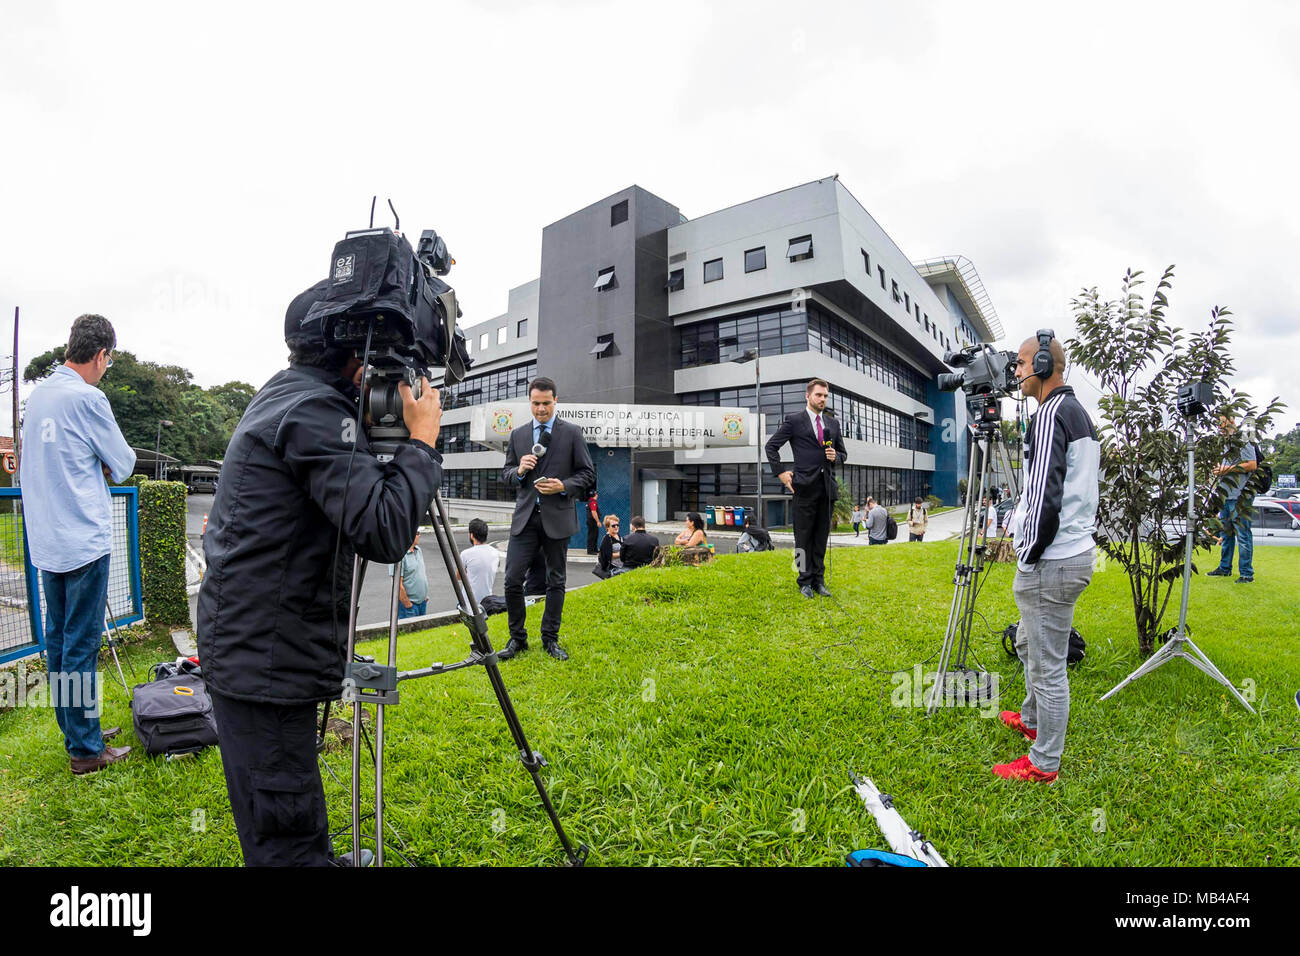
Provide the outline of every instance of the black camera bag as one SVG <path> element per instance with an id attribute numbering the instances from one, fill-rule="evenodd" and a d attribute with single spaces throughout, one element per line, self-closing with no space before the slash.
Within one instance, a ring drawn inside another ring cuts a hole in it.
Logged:
<path id="1" fill-rule="evenodd" d="M 1086 642 L 1080 633 L 1073 626 L 1068 638 L 1067 665 L 1078 664 L 1086 657 Z M 1015 622 L 1005 628 L 1002 637 L 1002 642 L 1004 649 L 1011 658 L 1018 658 L 1016 646 L 1019 622 Z"/>
<path id="2" fill-rule="evenodd" d="M 201 676 L 178 674 L 134 686 L 131 708 L 135 734 L 148 754 L 155 756 L 194 753 L 218 743 L 211 699 Z"/>

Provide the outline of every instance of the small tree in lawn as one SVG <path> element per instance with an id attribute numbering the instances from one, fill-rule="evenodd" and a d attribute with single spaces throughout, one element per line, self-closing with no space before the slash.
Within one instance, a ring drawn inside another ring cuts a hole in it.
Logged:
<path id="1" fill-rule="evenodd" d="M 1210 469 L 1236 451 L 1237 438 L 1221 434 L 1217 423 L 1221 414 L 1237 421 L 1253 416 L 1255 433 L 1263 433 L 1283 405 L 1276 399 L 1261 413 L 1251 405 L 1250 397 L 1231 388 L 1230 381 L 1235 369 L 1229 350 L 1232 325 L 1227 308 L 1214 307 L 1206 330 L 1189 334 L 1166 316 L 1173 269 L 1167 268 L 1148 303 L 1139 295 L 1142 271 L 1126 271 L 1119 300 L 1102 300 L 1095 287 L 1083 291 L 1072 303 L 1078 335 L 1066 343 L 1071 362 L 1100 379 L 1101 488 L 1097 519 L 1098 539 L 1107 556 L 1116 561 L 1129 576 L 1140 654 L 1148 657 L 1162 637 L 1161 624 L 1175 586 L 1182 579 L 1187 505 L 1187 439 L 1195 443 L 1197 492 L 1193 507 L 1194 548 L 1207 549 L 1216 544 L 1222 498 Z M 1205 415 L 1183 420 L 1176 408 L 1177 388 L 1192 381 L 1206 382 L 1213 390 L 1214 402 Z"/>

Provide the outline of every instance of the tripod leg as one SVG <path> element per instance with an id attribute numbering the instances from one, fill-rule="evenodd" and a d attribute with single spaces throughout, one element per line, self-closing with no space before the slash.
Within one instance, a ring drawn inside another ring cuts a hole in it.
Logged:
<path id="1" fill-rule="evenodd" d="M 129 698 L 131 693 L 126 681 L 121 667 L 121 663 L 116 646 L 118 642 L 113 638 L 112 633 L 113 628 L 111 608 L 106 602 L 105 631 L 105 637 L 115 664 L 121 685 Z"/>
<path id="2" fill-rule="evenodd" d="M 933 715 L 939 704 L 944 691 L 950 658 L 959 625 L 965 614 L 965 608 L 971 594 L 971 572 L 978 547 L 980 509 L 978 504 L 976 476 L 983 474 L 984 449 L 978 438 L 972 442 L 968 469 L 966 507 L 963 516 L 963 529 L 954 577 L 954 593 L 935 680 L 927 707 L 927 715 Z"/>
<path id="3" fill-rule="evenodd" d="M 440 494 L 435 492 L 429 515 L 447 572 L 471 633 L 471 646 L 483 659 L 484 667 L 522 761 L 530 773 L 544 808 L 571 864 L 580 866 L 586 858 L 586 848 L 574 849 L 554 808 L 540 774 L 541 760 L 531 749 L 505 686 L 487 631 L 486 619 L 476 597 L 467 585 L 463 567 Z"/>
<path id="4" fill-rule="evenodd" d="M 384 728 L 386 705 L 378 704 L 376 708 L 375 783 L 375 829 L 376 851 L 375 865 L 381 868 L 384 864 L 383 803 L 383 772 Z M 388 667 L 396 667 L 396 652 L 399 588 L 401 581 L 401 567 L 400 563 L 394 567 L 390 604 L 388 659 Z"/>
<path id="5" fill-rule="evenodd" d="M 352 727 L 351 826 L 353 867 L 361 866 L 360 840 L 360 758 L 362 705 L 359 700 L 352 702 Z M 360 590 L 365 570 L 365 560 L 356 555 L 354 562 L 345 660 L 350 662 L 355 652 L 357 616 Z"/>

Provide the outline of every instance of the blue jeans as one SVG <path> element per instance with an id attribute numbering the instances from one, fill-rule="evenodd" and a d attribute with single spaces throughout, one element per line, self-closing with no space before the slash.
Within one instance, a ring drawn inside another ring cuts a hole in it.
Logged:
<path id="1" fill-rule="evenodd" d="M 421 616 L 427 613 L 427 600 L 419 602 L 412 602 L 409 609 L 398 603 L 398 620 L 414 617 Z"/>
<path id="2" fill-rule="evenodd" d="M 1223 538 L 1221 548 L 1220 570 L 1231 574 L 1234 546 L 1238 549 L 1238 561 L 1240 577 L 1253 578 L 1253 535 L 1250 520 L 1244 517 L 1241 512 L 1242 505 L 1249 508 L 1253 501 L 1253 495 L 1246 495 L 1239 499 L 1233 499 L 1225 501 L 1219 517 L 1223 525 Z"/>
<path id="3" fill-rule="evenodd" d="M 105 749 L 98 716 L 100 704 L 97 667 L 105 619 L 110 556 L 106 555 L 82 567 L 66 573 L 41 572 L 46 601 L 45 643 L 51 698 L 59 728 L 64 734 L 67 753 L 74 758 L 95 757 Z"/>

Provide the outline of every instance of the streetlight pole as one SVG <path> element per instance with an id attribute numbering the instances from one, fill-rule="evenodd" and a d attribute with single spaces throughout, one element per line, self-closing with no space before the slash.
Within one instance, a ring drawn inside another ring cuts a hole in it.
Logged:
<path id="1" fill-rule="evenodd" d="M 922 420 L 928 418 L 928 412 L 923 411 L 913 413 L 914 423 L 912 441 L 912 472 L 914 477 L 916 472 L 915 465 L 916 457 L 916 448 L 919 443 L 919 425 Z"/>
<path id="2" fill-rule="evenodd" d="M 161 469 L 160 446 L 161 430 L 163 426 L 172 427 L 174 423 L 169 420 L 159 420 L 158 423 L 155 448 L 155 480 L 160 480 L 161 476 Z"/>
<path id="3" fill-rule="evenodd" d="M 755 365 L 755 422 L 756 444 L 756 492 L 755 525 L 763 526 L 765 522 L 762 512 L 762 472 L 764 452 L 765 434 L 762 424 L 761 399 L 760 349 L 756 347 L 752 349 L 747 349 L 739 358 L 731 360 L 736 364 L 744 364 L 752 360 Z"/>

